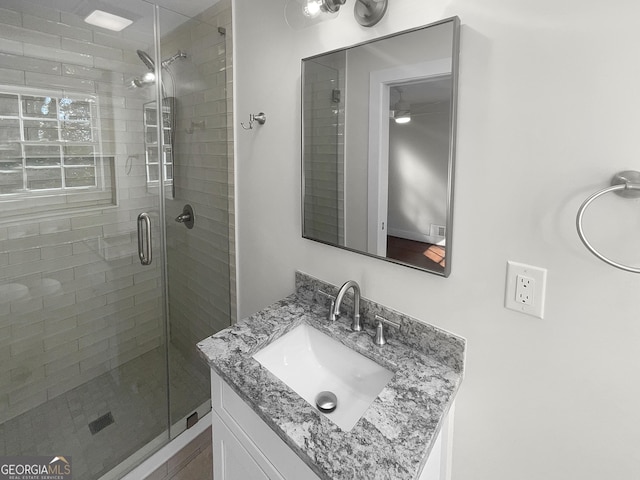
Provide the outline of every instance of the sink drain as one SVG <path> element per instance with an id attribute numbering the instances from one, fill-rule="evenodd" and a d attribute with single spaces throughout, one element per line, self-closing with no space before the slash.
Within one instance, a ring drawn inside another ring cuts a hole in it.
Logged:
<path id="1" fill-rule="evenodd" d="M 317 408 L 322 412 L 329 413 L 335 410 L 337 406 L 337 399 L 336 395 L 332 392 L 328 391 L 322 391 L 317 395 L 315 399 Z"/>

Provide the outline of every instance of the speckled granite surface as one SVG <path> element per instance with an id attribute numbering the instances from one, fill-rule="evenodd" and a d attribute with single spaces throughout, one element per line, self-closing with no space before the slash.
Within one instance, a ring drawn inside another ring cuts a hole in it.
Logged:
<path id="1" fill-rule="evenodd" d="M 335 295 L 337 288 L 301 273 L 296 273 L 296 293 L 278 302 L 199 343 L 198 348 L 208 363 L 230 386 L 309 467 L 323 479 L 404 480 L 417 479 L 427 459 L 442 422 L 452 404 L 463 375 L 465 340 L 362 298 L 361 313 L 368 325 L 363 332 L 351 332 L 349 316 L 344 315 L 336 322 L 327 321 L 329 300 L 317 291 Z M 251 356 L 269 343 L 294 328 L 301 323 L 307 323 L 394 372 L 394 376 L 351 431 L 345 432 L 311 406 L 255 360 Z M 400 331 L 390 331 L 388 345 L 378 347 L 373 342 L 374 331 L 371 325 L 375 313 L 401 324 Z"/>

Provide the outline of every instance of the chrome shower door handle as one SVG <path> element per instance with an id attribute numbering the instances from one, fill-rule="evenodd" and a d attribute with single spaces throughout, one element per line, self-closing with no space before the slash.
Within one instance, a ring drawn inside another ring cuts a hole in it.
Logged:
<path id="1" fill-rule="evenodd" d="M 144 265 L 150 265 L 152 261 L 151 225 L 150 216 L 146 213 L 141 213 L 138 217 L 137 222 L 138 244 L 138 252 L 141 264 Z"/>

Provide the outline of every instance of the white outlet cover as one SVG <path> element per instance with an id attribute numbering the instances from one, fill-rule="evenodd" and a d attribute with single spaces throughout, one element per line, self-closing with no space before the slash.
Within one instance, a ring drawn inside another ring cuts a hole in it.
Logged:
<path id="1" fill-rule="evenodd" d="M 542 268 L 511 261 L 507 261 L 507 268 L 506 283 L 504 304 L 506 308 L 540 318 L 544 318 L 544 311 L 546 287 L 546 280 L 547 270 Z M 534 280 L 533 304 L 529 305 L 521 303 L 516 300 L 516 287 L 518 275 L 529 277 Z"/>

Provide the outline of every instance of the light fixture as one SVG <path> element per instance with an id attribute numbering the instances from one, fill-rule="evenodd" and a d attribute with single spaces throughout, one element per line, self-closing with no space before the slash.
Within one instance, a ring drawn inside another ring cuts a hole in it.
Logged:
<path id="1" fill-rule="evenodd" d="M 388 4 L 388 0 L 356 0 L 354 8 L 354 16 L 359 24 L 366 27 L 371 27 L 378 23 L 386 13 Z"/>
<path id="2" fill-rule="evenodd" d="M 318 15 L 322 12 L 327 13 L 337 13 L 342 5 L 347 2 L 344 0 L 306 0 L 303 9 L 303 14 L 310 17 L 314 17 Z"/>
<path id="3" fill-rule="evenodd" d="M 103 11 L 104 10 L 95 10 L 87 16 L 84 20 L 87 23 L 110 30 L 119 32 L 133 23 L 133 20 Z"/>
<path id="4" fill-rule="evenodd" d="M 402 89 L 399 87 L 395 87 L 399 94 L 399 99 L 392 107 L 391 116 L 397 124 L 405 124 L 411 122 L 411 115 L 410 104 L 402 100 Z"/>
<path id="5" fill-rule="evenodd" d="M 303 15 L 307 17 L 313 18 L 320 14 L 321 10 L 321 2 L 319 1 L 312 0 L 305 3 L 302 8 Z"/>
<path id="6" fill-rule="evenodd" d="M 334 18 L 338 12 L 341 6 L 345 4 L 347 0 L 288 0 L 285 5 L 285 17 L 286 21 L 290 27 L 296 30 L 308 27 L 314 24 L 329 18 Z M 368 27 L 374 26 L 383 18 L 386 13 L 388 5 L 388 0 L 356 0 L 354 8 L 354 16 L 358 23 L 363 26 Z"/>
<path id="7" fill-rule="evenodd" d="M 290 27 L 294 29 L 302 29 L 330 18 L 334 18 L 337 14 L 341 6 L 345 4 L 347 0 L 288 0 L 285 6 L 285 18 Z"/>

